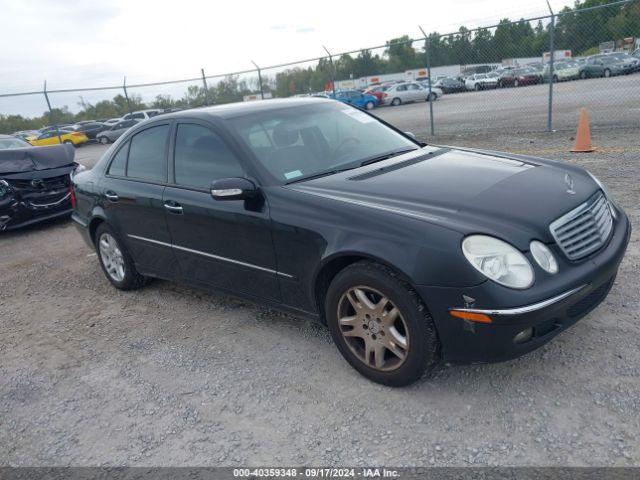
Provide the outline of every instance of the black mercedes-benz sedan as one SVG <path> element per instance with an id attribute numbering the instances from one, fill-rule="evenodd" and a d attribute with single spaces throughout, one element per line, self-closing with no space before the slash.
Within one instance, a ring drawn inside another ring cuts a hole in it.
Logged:
<path id="1" fill-rule="evenodd" d="M 65 145 L 59 145 L 43 147 L 34 147 L 23 140 L 15 137 L 0 135 L 0 231 L 14 229 L 38 222 L 63 216 L 70 216 L 73 208 L 73 198 L 71 189 L 70 174 L 78 170 L 78 164 L 74 162 L 74 147 Z"/>
<path id="2" fill-rule="evenodd" d="M 170 114 L 138 124 L 117 140 L 93 169 L 76 175 L 72 181 L 77 201 L 73 217 L 88 244 L 96 250 L 104 274 L 115 287 L 124 290 L 141 287 L 149 277 L 174 280 L 246 296 L 300 315 L 318 318 L 327 325 L 340 352 L 355 369 L 376 382 L 397 386 L 414 382 L 439 361 L 462 363 L 507 360 L 539 347 L 595 308 L 610 291 L 630 236 L 630 222 L 597 179 L 579 167 L 542 159 L 501 153 L 425 145 L 365 112 L 336 101 L 312 98 L 225 105 Z"/>

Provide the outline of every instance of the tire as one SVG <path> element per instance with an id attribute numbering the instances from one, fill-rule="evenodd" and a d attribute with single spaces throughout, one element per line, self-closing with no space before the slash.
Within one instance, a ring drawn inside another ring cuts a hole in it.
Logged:
<path id="1" fill-rule="evenodd" d="M 108 137 L 104 136 L 103 136 L 99 138 L 99 142 L 104 145 L 108 144 L 109 142 L 109 141 Z"/>
<path id="2" fill-rule="evenodd" d="M 338 274 L 330 284 L 325 301 L 325 309 L 328 328 L 339 351 L 351 366 L 368 379 L 381 384 L 398 387 L 408 385 L 418 380 L 438 363 L 440 347 L 434 323 L 425 306 L 415 291 L 392 270 L 382 265 L 367 261 L 360 261 L 347 267 Z M 399 313 L 393 319 L 383 320 L 394 309 Z M 361 296 L 356 291 L 363 294 L 368 303 L 360 300 Z M 357 334 L 343 335 L 355 330 Z"/>
<path id="3" fill-rule="evenodd" d="M 391 103 L 392 106 L 398 106 L 402 103 L 401 99 L 396 97 L 396 98 L 393 99 Z"/>
<path id="4" fill-rule="evenodd" d="M 553 83 L 558 83 L 558 79 L 557 75 L 554 75 L 553 78 Z"/>
<path id="5" fill-rule="evenodd" d="M 514 80 L 514 87 L 516 88 L 520 86 L 519 82 L 516 78 L 516 80 Z"/>
<path id="6" fill-rule="evenodd" d="M 107 223 L 102 223 L 97 228 L 94 241 L 98 258 L 102 269 L 105 275 L 114 287 L 120 290 L 133 290 L 142 287 L 146 282 L 146 278 L 138 273 L 135 268 L 134 263 L 129 253 L 117 234 Z M 110 252 L 120 259 L 114 262 L 115 258 L 108 259 L 106 255 L 109 249 L 108 244 L 116 249 Z"/>
<path id="7" fill-rule="evenodd" d="M 605 78 L 609 78 L 611 76 L 611 72 L 610 69 L 605 69 L 603 75 Z"/>
<path id="8" fill-rule="evenodd" d="M 65 140 L 64 139 L 63 144 L 68 145 L 72 145 L 75 149 L 75 144 L 70 140 Z"/>
<path id="9" fill-rule="evenodd" d="M 476 83 L 474 87 L 475 91 L 480 91 L 481 89 L 481 85 L 478 83 Z"/>
<path id="10" fill-rule="evenodd" d="M 426 101 L 436 101 L 438 97 L 436 93 L 432 92 L 428 95 L 428 97 Z"/>
<path id="11" fill-rule="evenodd" d="M 586 71 L 582 71 L 580 74 L 580 78 L 584 80 L 585 79 L 587 78 L 587 74 Z"/>
<path id="12" fill-rule="evenodd" d="M 365 109 L 368 110 L 372 110 L 375 106 L 373 102 L 369 101 L 365 104 Z"/>

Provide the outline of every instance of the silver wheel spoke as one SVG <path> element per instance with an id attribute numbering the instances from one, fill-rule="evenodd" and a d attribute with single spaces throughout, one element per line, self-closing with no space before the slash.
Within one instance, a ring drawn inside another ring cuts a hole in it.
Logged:
<path id="1" fill-rule="evenodd" d="M 121 251 L 115 239 L 109 233 L 105 233 L 100 237 L 99 244 L 100 257 L 105 269 L 110 277 L 114 280 L 119 282 L 123 280 L 125 276 L 124 259 Z"/>
<path id="2" fill-rule="evenodd" d="M 361 285 L 350 288 L 344 292 L 338 303 L 338 325 L 341 333 L 347 345 L 351 351 L 358 359 L 369 367 L 382 371 L 387 371 L 396 369 L 403 364 L 408 354 L 409 342 L 407 325 L 401 312 L 387 296 L 368 286 Z"/>

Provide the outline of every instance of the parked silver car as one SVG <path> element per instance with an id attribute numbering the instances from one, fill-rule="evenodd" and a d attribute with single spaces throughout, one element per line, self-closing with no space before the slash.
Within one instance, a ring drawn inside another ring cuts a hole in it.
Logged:
<path id="1" fill-rule="evenodd" d="M 385 105 L 397 106 L 403 103 L 407 103 L 421 101 L 435 100 L 442 95 L 442 91 L 440 89 L 432 88 L 431 96 L 428 90 L 424 88 L 417 82 L 406 82 L 390 86 L 382 95 L 382 103 Z"/>
<path id="2" fill-rule="evenodd" d="M 107 144 L 113 142 L 117 139 L 130 128 L 139 122 L 139 120 L 122 120 L 114 125 L 110 128 L 99 133 L 96 137 L 97 141 L 103 144 Z"/>

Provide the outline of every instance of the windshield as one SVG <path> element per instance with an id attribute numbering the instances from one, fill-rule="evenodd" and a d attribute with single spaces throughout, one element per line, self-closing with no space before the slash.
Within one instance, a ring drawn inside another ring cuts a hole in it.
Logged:
<path id="1" fill-rule="evenodd" d="M 7 149 L 19 148 L 32 147 L 29 143 L 17 138 L 0 138 L 0 150 Z"/>
<path id="2" fill-rule="evenodd" d="M 232 119 L 230 123 L 260 162 L 275 178 L 282 182 L 298 180 L 324 172 L 355 167 L 368 160 L 394 152 L 418 149 L 418 145 L 412 141 L 379 122 L 373 117 L 355 108 L 336 102 L 318 102 L 318 105 L 308 105 L 257 113 Z"/>

